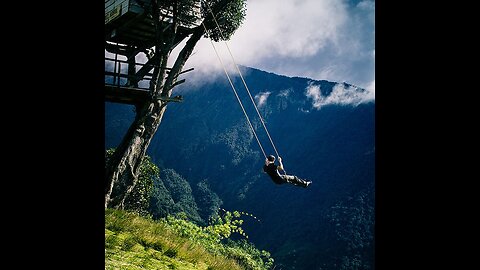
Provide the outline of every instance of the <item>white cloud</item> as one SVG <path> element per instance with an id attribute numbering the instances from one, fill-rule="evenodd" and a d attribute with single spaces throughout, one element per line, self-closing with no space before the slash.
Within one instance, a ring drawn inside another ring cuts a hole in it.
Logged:
<path id="1" fill-rule="evenodd" d="M 290 57 L 311 56 L 328 43 L 336 40 L 337 31 L 346 19 L 345 5 L 341 1 L 335 0 L 310 0 L 284 1 L 280 4 L 277 0 L 263 0 L 259 1 L 247 1 L 247 14 L 245 22 L 237 31 L 232 39 L 232 49 L 242 55 L 242 58 L 248 61 L 258 61 L 258 55 L 263 58 L 273 56 L 286 56 Z"/>
<path id="2" fill-rule="evenodd" d="M 281 90 L 280 93 L 276 96 L 284 97 L 288 97 L 290 95 L 291 89 L 283 89 L 285 90 Z"/>
<path id="3" fill-rule="evenodd" d="M 366 95 L 366 99 L 371 100 L 375 100 L 375 80 L 372 81 L 372 82 L 367 85 L 366 90 L 368 93 Z"/>
<path id="4" fill-rule="evenodd" d="M 313 101 L 313 105 L 315 108 L 319 108 L 323 99 L 321 95 L 321 93 L 320 86 L 316 85 L 309 85 L 306 89 L 306 95 L 307 97 L 312 99 Z"/>
<path id="5" fill-rule="evenodd" d="M 305 77 L 317 80 L 327 80 L 337 82 L 345 82 L 365 88 L 374 80 L 375 58 L 375 2 L 370 0 L 357 1 L 345 0 L 298 0 L 284 1 L 280 4 L 278 0 L 248 0 L 245 20 L 229 41 L 213 43 L 217 50 L 230 76 L 239 76 L 226 44 L 228 45 L 237 65 L 248 66 L 283 75 Z M 185 70 L 194 66 L 195 70 L 184 75 L 187 81 L 199 84 L 210 81 L 215 78 L 223 77 L 228 84 L 223 68 L 209 39 L 202 38 L 197 44 L 193 53 L 186 63 Z M 185 39 L 172 54 L 172 60 L 185 43 Z"/>
<path id="6" fill-rule="evenodd" d="M 322 92 L 319 85 L 310 84 L 306 89 L 306 97 L 312 99 L 312 106 L 317 110 L 324 106 L 331 105 L 347 105 L 356 106 L 360 104 L 374 101 L 375 82 L 374 81 L 369 85 L 374 88 L 366 89 L 363 91 L 354 86 L 350 86 L 346 87 L 343 83 L 337 84 L 334 86 L 330 94 L 326 96 L 321 94 Z"/>
<path id="7" fill-rule="evenodd" d="M 346 82 L 364 87 L 374 79 L 374 50 L 375 2 L 368 0 L 361 1 L 331 0 L 305 0 L 283 1 L 280 5 L 277 0 L 248 0 L 246 17 L 244 22 L 227 43 L 235 60 L 236 64 L 253 67 L 283 75 L 306 77 L 318 80 L 326 80 L 338 82 Z M 207 76 L 219 73 L 225 77 L 223 69 L 209 40 L 203 39 L 196 45 L 195 52 L 186 64 L 196 67 L 196 72 Z M 224 42 L 214 43 L 222 60 L 232 74 L 238 74 L 234 67 L 232 58 Z"/>
<path id="8" fill-rule="evenodd" d="M 185 65 L 185 69 L 193 67 L 194 71 L 188 73 L 187 81 L 195 85 L 200 85 L 211 82 L 219 78 L 224 78 L 226 83 L 229 84 L 227 75 L 224 73 L 227 72 L 229 77 L 233 80 L 234 77 L 239 76 L 237 69 L 229 54 L 224 42 L 216 43 L 202 37 L 198 42 L 192 54 L 187 61 Z M 170 59 L 176 59 L 179 52 L 186 42 L 184 39 L 172 53 Z M 240 65 L 236 61 L 235 59 L 235 64 Z M 174 61 L 171 61 L 171 65 L 173 65 Z M 219 57 L 216 56 L 218 52 Z"/>
<path id="9" fill-rule="evenodd" d="M 225 65 L 229 63 L 233 66 L 233 61 L 226 46 L 228 46 L 237 64 L 254 67 L 282 74 L 282 66 L 288 69 L 290 68 L 282 63 L 275 67 L 268 63 L 280 59 L 297 61 L 307 57 L 313 57 L 329 44 L 339 44 L 338 37 L 340 29 L 347 19 L 346 5 L 342 1 L 334 0 L 308 0 L 286 1 L 279 4 L 277 0 L 247 1 L 247 9 L 245 21 L 226 44 L 222 42 L 214 43 L 217 50 Z M 209 74 L 213 71 L 223 71 L 210 42 L 203 38 L 196 46 L 196 53 L 190 57 L 189 64 L 201 67 L 202 71 Z M 287 73 L 291 76 L 300 76 L 305 74 Z"/>
<path id="10" fill-rule="evenodd" d="M 265 105 L 267 99 L 271 93 L 272 92 L 260 92 L 254 97 L 257 102 L 257 107 L 260 108 L 264 105 Z"/>

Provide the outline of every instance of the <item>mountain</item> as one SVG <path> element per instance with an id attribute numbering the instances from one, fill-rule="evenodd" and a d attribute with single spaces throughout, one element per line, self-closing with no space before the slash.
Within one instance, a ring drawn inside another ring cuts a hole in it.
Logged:
<path id="1" fill-rule="evenodd" d="M 306 189 L 287 184 L 275 185 L 262 170 L 265 158 L 248 124 L 240 106 L 225 76 L 212 81 L 193 81 L 180 85 L 173 95 L 181 94 L 184 98 L 184 103 L 170 103 L 159 128 L 147 152 L 160 168 L 171 168 L 194 187 L 201 183 L 207 185 L 223 203 L 222 207 L 228 210 L 246 211 L 256 216 L 259 220 L 246 220 L 244 228 L 257 248 L 270 251 L 278 269 L 374 269 L 375 127 L 375 104 L 369 97 L 369 92 L 353 85 L 298 77 L 287 77 L 251 68 L 242 67 L 242 72 L 249 89 L 257 104 L 273 142 L 281 157 L 287 172 L 313 181 L 312 185 Z M 134 111 L 132 106 L 105 102 L 105 148 L 116 147 L 133 119 Z M 233 82 L 266 154 L 276 154 L 240 78 L 234 77 Z M 199 200 L 199 194 L 193 194 Z"/>

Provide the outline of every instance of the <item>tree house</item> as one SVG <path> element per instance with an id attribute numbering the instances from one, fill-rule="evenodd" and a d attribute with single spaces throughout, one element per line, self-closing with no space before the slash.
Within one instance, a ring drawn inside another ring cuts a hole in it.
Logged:
<path id="1" fill-rule="evenodd" d="M 157 61 L 153 48 L 158 43 L 157 32 L 154 19 L 162 22 L 163 31 L 167 31 L 169 25 L 173 19 L 172 9 L 165 7 L 159 8 L 158 18 L 153 18 L 152 5 L 151 0 L 105 0 L 105 49 L 110 55 L 105 57 L 105 101 L 132 104 L 137 104 L 148 98 L 150 89 L 146 86 L 139 86 L 139 83 L 148 84 L 152 77 L 152 71 Z M 177 29 L 173 43 L 173 48 L 192 32 L 192 28 L 199 25 L 190 21 L 180 23 Z M 200 19 L 200 0 L 189 9 L 192 17 Z M 136 56 L 140 53 L 144 53 L 148 61 L 144 63 L 137 63 Z"/>

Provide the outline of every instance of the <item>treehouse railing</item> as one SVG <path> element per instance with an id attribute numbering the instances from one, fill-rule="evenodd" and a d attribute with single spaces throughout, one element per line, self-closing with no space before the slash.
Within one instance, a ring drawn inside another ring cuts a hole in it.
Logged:
<path id="1" fill-rule="evenodd" d="M 132 87 L 149 91 L 149 88 L 140 86 L 141 82 L 150 81 L 152 78 L 152 72 L 148 72 L 145 76 L 141 77 L 136 74 L 128 74 L 129 66 L 133 64 L 135 67 L 135 73 L 137 72 L 136 67 L 139 66 L 143 67 L 144 66 L 150 67 L 151 70 L 157 65 L 133 62 L 125 60 L 118 59 L 118 55 L 116 53 L 114 58 L 105 57 L 105 85 L 121 87 L 120 86 Z M 129 85 L 130 81 L 129 79 L 134 79 L 138 81 L 133 85 Z"/>

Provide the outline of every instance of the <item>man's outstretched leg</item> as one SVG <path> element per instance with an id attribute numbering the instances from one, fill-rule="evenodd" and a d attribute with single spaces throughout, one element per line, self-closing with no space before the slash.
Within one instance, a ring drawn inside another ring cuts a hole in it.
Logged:
<path id="1" fill-rule="evenodd" d="M 307 187 L 313 182 L 311 181 L 307 181 L 296 176 L 294 176 L 294 178 L 295 184 L 306 188 Z"/>
<path id="2" fill-rule="evenodd" d="M 306 181 L 297 177 L 297 176 L 288 175 L 284 175 L 283 177 L 287 182 L 297 186 L 300 186 L 305 188 L 309 186 L 312 182 L 310 181 Z"/>

